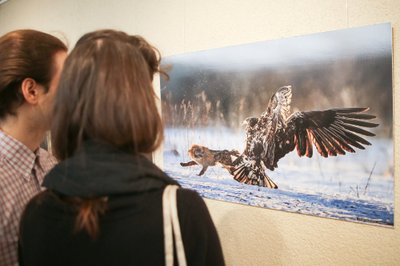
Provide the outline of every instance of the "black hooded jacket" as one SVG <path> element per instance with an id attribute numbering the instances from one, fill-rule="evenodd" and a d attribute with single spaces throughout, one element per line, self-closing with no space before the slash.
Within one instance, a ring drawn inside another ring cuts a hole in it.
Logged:
<path id="1" fill-rule="evenodd" d="M 143 156 L 135 156 L 105 144 L 91 141 L 85 143 L 83 151 L 57 165 L 46 177 L 43 184 L 48 190 L 32 200 L 27 206 L 21 221 L 19 251 L 20 265 L 38 266 L 55 265 L 77 266 L 126 265 L 165 265 L 162 214 L 162 189 L 169 184 L 178 184 Z M 221 247 L 216 230 L 204 201 L 196 192 L 180 188 L 177 193 L 178 213 L 187 261 L 188 265 L 224 265 Z M 73 206 L 61 200 L 59 195 L 85 198 L 108 197 L 107 210 L 99 219 L 99 233 L 93 240 L 86 231 L 75 231 L 76 211 Z"/>

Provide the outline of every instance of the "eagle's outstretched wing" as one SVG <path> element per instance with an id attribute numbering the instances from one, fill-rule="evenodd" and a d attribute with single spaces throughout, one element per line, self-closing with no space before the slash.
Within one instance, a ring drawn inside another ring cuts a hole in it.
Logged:
<path id="1" fill-rule="evenodd" d="M 313 144 L 321 156 L 326 157 L 346 154 L 346 151 L 353 153 L 355 152 L 354 148 L 365 149 L 364 145 L 372 145 L 361 136 L 371 137 L 376 135 L 362 128 L 370 128 L 377 127 L 378 124 L 367 121 L 377 117 L 366 113 L 370 108 L 339 108 L 335 109 L 330 109 L 322 111 L 298 112 L 292 114 L 288 119 L 286 128 L 277 132 L 277 137 L 278 143 L 275 143 L 275 152 L 274 163 L 270 169 L 273 170 L 277 165 L 278 160 L 296 148 L 299 156 L 313 157 Z"/>
<path id="2" fill-rule="evenodd" d="M 257 128 L 261 131 L 263 131 L 263 134 L 268 134 L 267 130 L 274 134 L 274 129 L 282 127 L 290 114 L 290 107 L 292 96 L 292 91 L 291 86 L 283 86 L 278 89 L 272 96 L 269 101 L 266 111 L 262 113 L 258 121 Z"/>
<path id="3" fill-rule="evenodd" d="M 252 159 L 257 158 L 270 156 L 274 157 L 275 148 L 273 146 L 276 141 L 275 140 L 276 132 L 285 128 L 286 126 L 286 122 L 290 112 L 290 106 L 292 95 L 291 86 L 283 86 L 277 90 L 275 94 L 270 99 L 266 111 L 263 112 L 259 118 L 249 118 L 245 120 L 247 125 L 246 130 L 246 149 L 244 153 L 245 154 Z"/>
<path id="4" fill-rule="evenodd" d="M 339 154 L 343 155 L 347 152 L 355 153 L 354 148 L 365 149 L 364 145 L 371 145 L 368 141 L 361 136 L 374 136 L 376 135 L 362 128 L 372 128 L 379 125 L 368 121 L 374 119 L 375 115 L 365 114 L 370 108 L 343 108 L 339 109 L 330 109 L 322 111 L 298 112 L 291 115 L 286 122 L 286 126 L 277 128 L 272 138 L 267 142 L 254 142 L 253 147 L 256 150 L 264 150 L 265 147 L 274 149 L 273 154 L 262 152 L 257 152 L 261 157 L 250 157 L 245 154 L 241 155 L 234 163 L 235 166 L 231 172 L 237 181 L 249 184 L 254 184 L 271 188 L 277 188 L 277 186 L 265 173 L 265 168 L 272 170 L 277 167 L 278 161 L 288 153 L 292 151 L 296 148 L 299 156 L 313 157 L 313 144 L 318 152 L 322 157 L 335 156 Z"/>
<path id="5" fill-rule="evenodd" d="M 276 144 L 281 142 L 281 137 L 278 133 L 286 130 L 287 122 L 290 112 L 290 107 L 292 95 L 292 91 L 291 86 L 283 86 L 277 90 L 277 91 L 270 99 L 266 110 L 259 119 L 257 125 L 257 132 L 252 141 L 252 148 L 253 152 L 250 157 L 260 159 L 264 162 L 265 167 L 271 170 L 271 165 L 274 165 L 277 149 Z"/>

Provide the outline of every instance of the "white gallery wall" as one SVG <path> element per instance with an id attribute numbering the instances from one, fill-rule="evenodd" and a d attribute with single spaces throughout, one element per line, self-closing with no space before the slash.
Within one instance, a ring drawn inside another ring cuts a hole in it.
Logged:
<path id="1" fill-rule="evenodd" d="M 51 33 L 68 40 L 70 49 L 83 33 L 102 28 L 112 28 L 142 35 L 160 49 L 164 56 L 188 52 L 265 40 L 269 40 L 314 33 L 387 22 L 391 22 L 393 29 L 393 66 L 395 119 L 394 120 L 395 154 L 395 228 L 388 228 L 321 218 L 209 200 L 206 201 L 219 233 L 227 265 L 400 265 L 400 207 L 399 162 L 400 112 L 398 105 L 400 98 L 400 61 L 398 53 L 400 46 L 400 0 L 283 0 L 279 1 L 267 0 L 122 0 L 115 1 L 95 0 L 10 0 L 0 6 L 0 35 L 12 30 L 23 28 L 32 28 Z"/>

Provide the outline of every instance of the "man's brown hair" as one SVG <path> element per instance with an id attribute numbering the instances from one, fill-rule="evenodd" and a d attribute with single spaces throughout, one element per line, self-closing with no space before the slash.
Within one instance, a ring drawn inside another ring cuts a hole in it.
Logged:
<path id="1" fill-rule="evenodd" d="M 0 120 L 4 119 L 7 115 L 15 115 L 15 110 L 25 101 L 21 91 L 21 83 L 26 78 L 32 78 L 38 83 L 44 86 L 46 93 L 49 88 L 50 82 L 55 71 L 54 55 L 58 52 L 63 51 L 67 51 L 65 44 L 55 37 L 51 35 L 38 31 L 32 30 L 16 30 L 8 33 L 0 37 Z"/>

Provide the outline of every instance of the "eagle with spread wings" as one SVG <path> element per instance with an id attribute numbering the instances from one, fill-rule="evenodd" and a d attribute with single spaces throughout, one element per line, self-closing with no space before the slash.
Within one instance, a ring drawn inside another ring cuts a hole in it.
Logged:
<path id="1" fill-rule="evenodd" d="M 322 157 L 343 155 L 347 152 L 354 153 L 354 148 L 365 149 L 365 145 L 372 145 L 363 136 L 371 137 L 376 135 L 363 128 L 377 128 L 378 124 L 367 121 L 377 117 L 366 113 L 370 108 L 337 108 L 318 111 L 299 112 L 291 113 L 290 108 L 292 93 L 291 86 L 285 86 L 278 89 L 270 99 L 266 110 L 258 117 L 247 118 L 244 122 L 246 126 L 246 144 L 244 152 L 234 160 L 229 171 L 237 182 L 277 189 L 278 187 L 266 173 L 267 169 L 273 171 L 277 166 L 278 161 L 290 152 L 296 149 L 299 156 L 313 157 L 313 145 Z"/>

